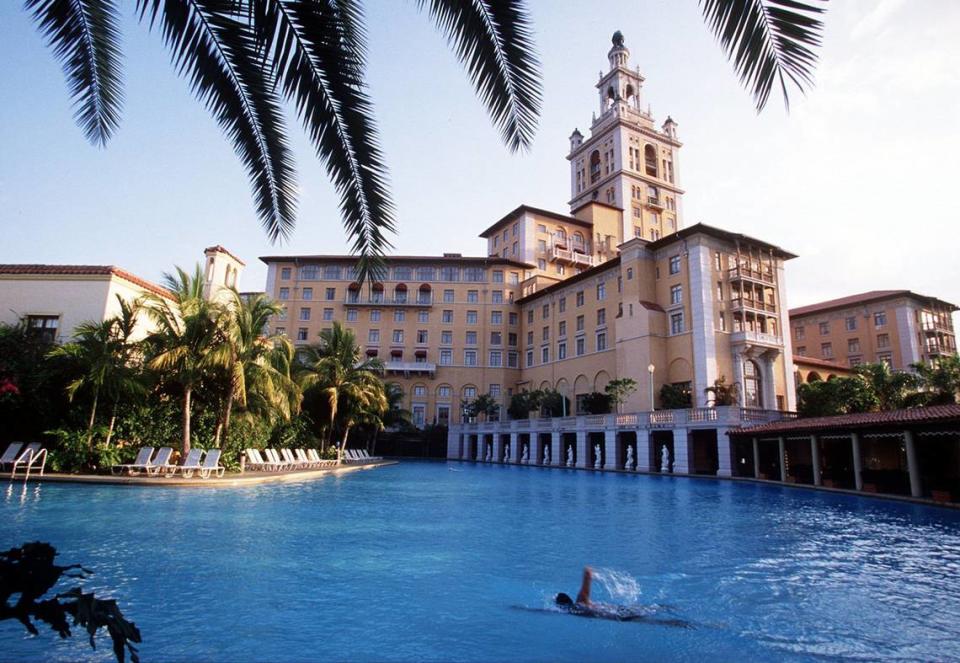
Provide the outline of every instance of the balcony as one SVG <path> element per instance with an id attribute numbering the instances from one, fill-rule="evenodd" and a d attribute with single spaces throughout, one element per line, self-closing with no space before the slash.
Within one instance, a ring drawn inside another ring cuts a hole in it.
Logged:
<path id="1" fill-rule="evenodd" d="M 647 196 L 645 206 L 656 209 L 661 210 L 665 209 L 665 205 L 659 196 Z"/>
<path id="2" fill-rule="evenodd" d="M 414 362 L 392 361 L 383 361 L 383 365 L 385 373 L 410 375 L 417 374 L 426 374 L 433 375 L 436 371 L 436 364 L 427 362 Z"/>
<path id="3" fill-rule="evenodd" d="M 738 331 L 731 334 L 731 343 L 735 345 L 741 344 L 745 344 L 753 346 L 759 346 L 782 349 L 783 345 L 783 340 L 781 336 L 764 332 L 750 331 Z"/>
<path id="4" fill-rule="evenodd" d="M 403 307 L 431 307 L 433 304 L 433 296 L 400 297 L 391 297 L 384 295 L 375 295 L 363 296 L 359 294 L 352 294 L 348 293 L 344 300 L 344 304 L 352 306 L 380 306 Z"/>
<path id="5" fill-rule="evenodd" d="M 776 313 L 777 309 L 775 304 L 747 298 L 735 298 L 730 300 L 729 305 L 729 310 L 735 312 Z"/>
<path id="6" fill-rule="evenodd" d="M 922 322 L 921 327 L 924 332 L 931 333 L 935 333 L 939 332 L 944 333 L 953 334 L 954 330 L 950 320 L 926 320 Z"/>
<path id="7" fill-rule="evenodd" d="M 550 261 L 557 261 L 575 265 L 593 266 L 594 262 L 593 257 L 584 253 L 554 245 L 548 251 L 548 257 Z"/>
<path id="8" fill-rule="evenodd" d="M 748 266 L 738 266 L 728 270 L 728 277 L 730 281 L 743 280 L 748 280 L 760 283 L 773 284 L 775 279 L 771 270 L 755 270 Z"/>
<path id="9" fill-rule="evenodd" d="M 941 341 L 936 341 L 928 338 L 924 346 L 927 354 L 933 356 L 952 356 L 957 352 L 955 344 L 951 343 L 949 339 L 945 339 Z"/>

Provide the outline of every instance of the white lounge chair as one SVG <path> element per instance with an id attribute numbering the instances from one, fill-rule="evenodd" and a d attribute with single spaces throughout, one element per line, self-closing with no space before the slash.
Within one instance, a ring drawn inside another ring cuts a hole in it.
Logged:
<path id="1" fill-rule="evenodd" d="M 266 449 L 265 452 L 269 462 L 273 464 L 276 470 L 281 471 L 291 470 L 295 468 L 290 462 L 283 460 L 275 449 Z"/>
<path id="2" fill-rule="evenodd" d="M 246 452 L 247 460 L 245 467 L 255 471 L 273 471 L 278 468 L 270 462 L 264 460 L 258 449 L 247 449 Z"/>
<path id="3" fill-rule="evenodd" d="M 382 457 L 376 456 L 370 456 L 368 452 L 364 448 L 358 451 L 360 455 L 365 461 L 369 462 L 378 461 L 382 460 Z"/>
<path id="4" fill-rule="evenodd" d="M 220 449 L 211 449 L 206 452 L 204 456 L 203 461 L 198 471 L 199 476 L 204 479 L 208 478 L 212 475 L 216 475 L 219 478 L 224 476 L 225 468 L 219 463 L 222 452 Z"/>
<path id="5" fill-rule="evenodd" d="M 186 457 L 180 465 L 169 466 L 170 470 L 167 472 L 167 476 L 172 477 L 179 471 L 184 478 L 191 478 L 194 471 L 198 471 L 202 468 L 201 461 L 204 450 L 196 448 L 192 448 L 188 453 Z"/>
<path id="6" fill-rule="evenodd" d="M 336 461 L 329 459 L 321 459 L 316 449 L 308 449 L 307 454 L 308 458 L 312 461 L 319 467 L 329 467 L 335 465 Z"/>
<path id="7" fill-rule="evenodd" d="M 24 442 L 11 442 L 7 447 L 0 459 L 0 469 L 4 469 L 8 466 L 12 466 L 16 461 L 23 446 Z"/>
<path id="8" fill-rule="evenodd" d="M 118 475 L 125 471 L 131 475 L 136 475 L 143 471 L 147 471 L 151 465 L 151 459 L 154 453 L 154 447 L 141 447 L 138 452 L 136 458 L 133 463 L 127 464 L 119 464 L 111 466 L 111 474 Z"/>
<path id="9" fill-rule="evenodd" d="M 304 449 L 295 449 L 294 452 L 297 459 L 301 462 L 303 466 L 309 469 L 316 469 L 319 465 L 319 463 L 310 459 Z"/>
<path id="10" fill-rule="evenodd" d="M 177 466 L 169 462 L 173 452 L 173 447 L 162 447 L 157 451 L 156 455 L 146 469 L 146 474 L 155 476 L 165 472 L 175 472 Z"/>
<path id="11" fill-rule="evenodd" d="M 291 450 L 287 448 L 282 448 L 281 450 L 282 458 L 289 463 L 292 469 L 304 469 L 303 463 L 296 458 Z"/>

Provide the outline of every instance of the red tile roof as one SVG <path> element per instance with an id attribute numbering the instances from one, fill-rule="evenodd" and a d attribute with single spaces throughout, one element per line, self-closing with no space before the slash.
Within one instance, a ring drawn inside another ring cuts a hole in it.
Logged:
<path id="1" fill-rule="evenodd" d="M 50 275 L 77 276 L 90 275 L 115 276 L 134 284 L 158 295 L 171 299 L 174 297 L 168 290 L 115 266 L 91 265 L 59 265 L 37 264 L 0 264 L 0 275 L 23 275 L 28 276 L 41 275 Z"/>
<path id="2" fill-rule="evenodd" d="M 937 303 L 948 308 L 952 311 L 957 310 L 957 306 L 933 297 L 921 295 L 908 290 L 875 290 L 843 297 L 792 309 L 788 312 L 790 317 L 798 317 L 814 313 L 822 312 L 854 306 L 897 297 L 909 296 L 927 303 Z"/>
<path id="3" fill-rule="evenodd" d="M 842 371 L 851 372 L 852 368 L 839 363 L 812 357 L 800 355 L 793 355 L 794 364 L 801 364 L 825 368 Z"/>
<path id="4" fill-rule="evenodd" d="M 235 260 L 243 266 L 246 266 L 246 263 L 238 257 L 220 245 L 216 245 L 207 248 L 204 250 L 204 254 L 210 253 L 212 252 L 217 253 L 215 252 L 223 253 L 229 256 Z"/>
<path id="5" fill-rule="evenodd" d="M 482 238 L 486 238 L 523 214 L 528 212 L 556 220 L 590 229 L 593 227 L 593 223 L 571 216 L 522 204 L 508 213 L 485 230 L 478 235 Z"/>
<path id="6" fill-rule="evenodd" d="M 818 431 L 839 431 L 846 429 L 879 428 L 922 424 L 945 423 L 955 423 L 960 425 L 960 404 L 951 404 L 880 412 L 821 417 L 801 418 L 733 429 L 728 433 L 743 435 L 751 435 L 771 433 L 785 434 L 800 433 L 814 433 Z"/>

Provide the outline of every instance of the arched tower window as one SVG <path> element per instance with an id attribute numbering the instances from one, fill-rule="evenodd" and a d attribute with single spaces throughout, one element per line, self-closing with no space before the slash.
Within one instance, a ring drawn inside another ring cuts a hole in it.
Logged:
<path id="1" fill-rule="evenodd" d="M 645 171 L 648 176 L 657 177 L 658 173 L 657 168 L 657 154 L 656 149 L 653 145 L 647 144 L 644 148 Z"/>
<path id="2" fill-rule="evenodd" d="M 616 93 L 613 87 L 608 87 L 605 99 L 605 108 L 608 109 L 612 107 L 616 100 Z"/>
<path id="3" fill-rule="evenodd" d="M 638 101 L 635 89 L 631 84 L 627 84 L 624 92 L 624 96 L 627 102 L 632 106 L 636 107 Z"/>
<path id="4" fill-rule="evenodd" d="M 745 360 L 743 373 L 744 377 L 744 404 L 748 407 L 763 407 L 762 396 L 762 383 L 759 369 L 756 363 L 752 360 Z"/>
<path id="5" fill-rule="evenodd" d="M 601 159 L 599 150 L 594 150 L 590 156 L 590 182 L 593 184 L 599 181 L 601 173 Z"/>

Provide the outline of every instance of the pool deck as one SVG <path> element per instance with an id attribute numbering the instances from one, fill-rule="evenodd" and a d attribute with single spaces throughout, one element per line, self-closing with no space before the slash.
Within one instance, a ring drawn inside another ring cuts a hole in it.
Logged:
<path id="1" fill-rule="evenodd" d="M 212 477 L 204 479 L 197 476 L 186 478 L 181 476 L 169 477 L 149 477 L 142 475 L 134 476 L 124 475 L 118 476 L 106 475 L 46 473 L 42 476 L 33 473 L 29 478 L 29 482 L 46 482 L 117 485 L 163 487 L 202 487 L 206 488 L 227 487 L 242 487 L 273 483 L 287 483 L 308 481 L 396 464 L 396 460 L 384 460 L 360 464 L 348 464 L 333 468 L 325 469 L 284 472 L 259 472 L 229 473 L 220 478 Z M 0 481 L 10 481 L 10 472 L 0 473 Z M 13 482 L 23 482 L 23 476 L 18 476 Z"/>

